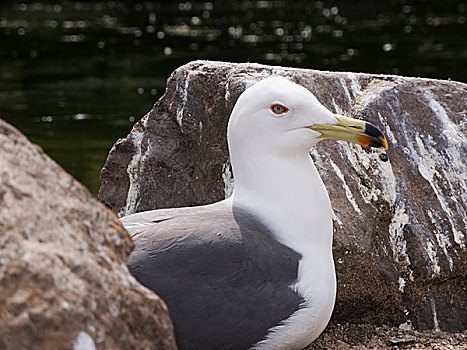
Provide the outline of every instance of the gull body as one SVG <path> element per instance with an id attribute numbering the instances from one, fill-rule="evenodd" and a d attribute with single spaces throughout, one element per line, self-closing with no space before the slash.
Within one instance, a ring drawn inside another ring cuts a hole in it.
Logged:
<path id="1" fill-rule="evenodd" d="M 317 141 L 320 133 L 305 127 L 314 124 L 337 123 L 332 113 L 322 106 L 308 90 L 281 78 L 273 77 L 260 82 L 253 86 L 257 93 L 241 95 L 232 113 L 228 128 L 228 143 L 235 184 L 232 200 L 235 204 L 255 214 L 273 233 L 275 238 L 301 255 L 296 282 L 289 287 L 295 289 L 303 299 L 302 305 L 294 314 L 269 331 L 265 338 L 255 345 L 255 349 L 301 349 L 310 343 L 323 331 L 329 320 L 333 309 L 336 290 L 336 282 L 332 252 L 332 209 L 327 191 L 309 154 L 309 150 Z M 276 103 L 288 107 L 287 115 L 275 115 L 269 106 Z"/>
<path id="2" fill-rule="evenodd" d="M 333 310 L 336 292 L 336 282 L 332 251 L 332 209 L 327 191 L 308 152 L 322 138 L 334 138 L 387 149 L 386 140 L 378 130 L 367 123 L 333 114 L 322 105 L 310 91 L 281 77 L 270 77 L 253 85 L 240 96 L 230 116 L 227 134 L 235 185 L 233 195 L 227 200 L 201 207 L 158 210 L 134 214 L 121 219 L 135 241 L 136 247 L 129 259 L 128 268 L 140 282 L 160 294 L 166 302 L 173 321 L 178 345 L 181 350 L 196 349 L 302 349 L 316 339 L 326 326 Z"/>

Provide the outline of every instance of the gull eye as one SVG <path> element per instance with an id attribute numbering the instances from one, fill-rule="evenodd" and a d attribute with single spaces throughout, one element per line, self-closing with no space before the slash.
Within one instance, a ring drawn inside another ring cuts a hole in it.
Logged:
<path id="1" fill-rule="evenodd" d="M 270 106 L 271 111 L 276 114 L 278 115 L 286 113 L 288 110 L 289 109 L 285 106 L 281 104 L 274 104 Z"/>

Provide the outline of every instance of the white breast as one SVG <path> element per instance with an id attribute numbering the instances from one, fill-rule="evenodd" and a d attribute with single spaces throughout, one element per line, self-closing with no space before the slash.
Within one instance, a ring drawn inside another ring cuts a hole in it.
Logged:
<path id="1" fill-rule="evenodd" d="M 293 314 L 280 325 L 271 329 L 266 338 L 251 348 L 257 350 L 299 350 L 304 348 L 316 339 L 325 328 L 329 321 L 334 306 L 336 290 L 336 283 L 334 266 L 331 253 L 326 263 L 322 256 L 317 258 L 316 256 L 308 253 L 304 256 L 299 265 L 299 270 L 297 283 L 292 287 L 303 297 L 304 301 L 299 310 Z"/>
<path id="2" fill-rule="evenodd" d="M 270 228 L 280 242 L 301 254 L 302 258 L 299 264 L 297 282 L 291 287 L 305 300 L 300 308 L 281 324 L 271 329 L 264 339 L 253 346 L 253 350 L 300 350 L 316 339 L 326 326 L 330 318 L 335 301 L 336 283 L 332 251 L 332 210 L 328 194 L 310 157 L 280 158 L 270 158 L 265 161 L 263 156 L 248 164 L 262 165 L 256 169 L 258 177 L 242 178 L 243 182 L 236 183 L 233 196 L 233 201 L 251 212 Z"/>

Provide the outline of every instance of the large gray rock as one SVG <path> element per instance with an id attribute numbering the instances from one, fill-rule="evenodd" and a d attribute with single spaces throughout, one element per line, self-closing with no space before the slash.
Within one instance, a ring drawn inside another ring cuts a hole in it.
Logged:
<path id="1" fill-rule="evenodd" d="M 467 218 L 466 128 L 467 122 L 467 85 L 458 82 L 352 73 L 336 73 L 258 65 L 197 61 L 177 69 L 169 79 L 166 93 L 146 116 L 135 125 L 131 133 L 113 146 L 102 172 L 99 198 L 119 215 L 157 208 L 198 205 L 220 200 L 229 194 L 232 188 L 226 141 L 226 128 L 229 114 L 239 95 L 251 84 L 273 74 L 284 76 L 308 88 L 331 111 L 367 120 L 378 126 L 387 135 L 390 145 L 388 162 L 380 161 L 380 150 L 368 150 L 343 142 L 322 141 L 312 155 L 330 195 L 335 213 L 335 229 L 334 250 L 338 281 L 337 302 L 333 318 L 334 322 L 364 322 L 385 323 L 397 326 L 458 331 L 467 327 L 467 293 L 466 288 L 467 262 L 466 236 Z"/>
<path id="2" fill-rule="evenodd" d="M 33 145 L 13 127 L 0 120 L 0 349 L 73 349 L 77 350 L 108 349 L 149 349 L 176 350 L 172 326 L 165 303 L 153 293 L 140 285 L 129 273 L 126 267 L 126 258 L 134 245 L 114 214 L 93 198 L 87 190 L 54 162 L 38 147 Z"/>

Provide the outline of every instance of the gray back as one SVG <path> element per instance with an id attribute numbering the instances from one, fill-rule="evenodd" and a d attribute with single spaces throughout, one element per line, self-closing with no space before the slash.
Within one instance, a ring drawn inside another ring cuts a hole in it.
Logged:
<path id="1" fill-rule="evenodd" d="M 137 246 L 129 258 L 128 265 L 131 272 L 142 284 L 159 294 L 166 302 L 175 327 L 175 333 L 180 350 L 196 349 L 213 350 L 236 350 L 247 349 L 264 337 L 269 329 L 288 317 L 299 308 L 302 298 L 289 287 L 296 281 L 300 254 L 283 245 L 273 238 L 272 233 L 253 216 L 240 209 L 226 210 L 225 206 L 212 206 L 207 209 L 194 208 L 193 213 L 185 209 L 164 210 L 162 219 L 157 216 L 157 211 L 149 212 L 146 216 L 140 212 L 138 220 L 147 222 L 152 220 L 158 223 L 128 229 Z M 130 217 L 121 221 L 132 221 Z"/>

